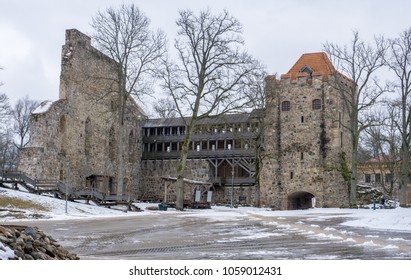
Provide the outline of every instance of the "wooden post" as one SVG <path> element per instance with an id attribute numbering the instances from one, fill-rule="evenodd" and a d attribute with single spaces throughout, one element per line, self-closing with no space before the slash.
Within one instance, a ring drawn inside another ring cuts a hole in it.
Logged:
<path id="1" fill-rule="evenodd" d="M 167 203 L 167 193 L 168 185 L 164 179 L 165 184 L 165 188 L 164 193 L 165 191 L 164 195 L 164 199 L 163 202 L 166 203 Z"/>

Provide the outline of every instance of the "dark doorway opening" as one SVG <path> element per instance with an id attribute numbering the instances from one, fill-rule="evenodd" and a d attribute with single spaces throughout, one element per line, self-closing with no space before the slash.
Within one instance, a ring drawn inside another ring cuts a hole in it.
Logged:
<path id="1" fill-rule="evenodd" d="M 315 205 L 314 206 L 315 200 L 315 196 L 312 194 L 308 192 L 302 191 L 298 191 L 300 192 L 295 192 L 288 196 L 288 210 L 296 210 L 313 208 Z"/>
<path id="2" fill-rule="evenodd" d="M 116 192 L 114 188 L 113 179 L 113 177 L 104 175 L 96 175 L 95 174 L 88 176 L 86 179 L 86 186 L 87 188 L 91 188 L 99 191 L 105 194 L 115 194 Z"/>

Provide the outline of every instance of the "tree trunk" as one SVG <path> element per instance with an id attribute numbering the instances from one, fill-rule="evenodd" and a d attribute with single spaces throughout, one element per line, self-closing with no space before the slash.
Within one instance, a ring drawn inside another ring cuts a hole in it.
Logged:
<path id="1" fill-rule="evenodd" d="M 401 155 L 401 169 L 399 189 L 399 194 L 400 206 L 405 207 L 407 203 L 406 198 L 406 191 L 408 183 L 410 153 L 409 149 L 410 145 L 410 135 L 409 137 L 410 129 L 411 124 L 409 120 L 410 117 L 408 111 L 407 100 L 407 96 L 403 91 L 402 96 L 402 132 Z"/>
<path id="2" fill-rule="evenodd" d="M 400 188 L 399 193 L 400 206 L 402 207 L 406 207 L 407 205 L 407 200 L 406 193 L 408 185 L 409 167 L 410 154 L 408 150 L 408 146 L 401 152 L 403 153 L 402 157 L 402 161 L 401 172 L 399 188 Z"/>
<path id="3" fill-rule="evenodd" d="M 352 165 L 351 172 L 350 191 L 350 206 L 356 206 L 357 204 L 357 154 L 356 150 L 353 149 L 351 156 L 352 156 L 351 165 Z"/>
<path id="4" fill-rule="evenodd" d="M 117 153 L 117 195 L 123 195 L 124 193 L 124 163 L 123 159 L 124 147 L 124 132 L 125 128 L 124 124 L 125 110 L 126 100 L 125 96 L 122 91 L 119 95 L 118 122 L 118 130 Z"/>
<path id="5" fill-rule="evenodd" d="M 176 194 L 176 210 L 182 211 L 184 208 L 184 172 L 187 158 L 188 154 L 188 150 L 189 144 L 191 140 L 192 131 L 194 130 L 194 123 L 192 120 L 187 128 L 187 129 L 186 133 L 182 147 L 182 150 L 177 169 Z"/>
<path id="6" fill-rule="evenodd" d="M 263 153 L 262 148 L 263 150 L 263 144 L 262 135 L 264 135 L 265 126 L 264 125 L 264 120 L 260 119 L 261 128 L 261 132 L 257 135 L 256 155 L 255 166 L 255 175 L 254 173 L 255 180 L 256 196 L 255 200 L 256 200 L 255 204 L 256 208 L 261 206 L 260 197 L 260 178 L 261 172 L 263 165 Z"/>
<path id="7" fill-rule="evenodd" d="M 351 137 L 352 137 L 351 141 L 352 145 L 351 156 L 351 168 L 350 191 L 350 206 L 354 207 L 357 206 L 357 180 L 358 152 L 359 133 L 358 128 L 358 111 L 354 111 L 354 117 L 351 118 L 350 123 L 351 121 L 350 127 L 351 125 Z"/>

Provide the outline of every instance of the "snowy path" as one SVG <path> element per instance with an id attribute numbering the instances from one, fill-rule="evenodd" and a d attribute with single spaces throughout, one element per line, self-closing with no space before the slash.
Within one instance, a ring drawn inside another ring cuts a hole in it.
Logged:
<path id="1" fill-rule="evenodd" d="M 36 225 L 47 234 L 59 240 L 63 246 L 77 254 L 83 259 L 411 259 L 411 209 L 398 208 L 394 209 L 317 209 L 286 211 L 272 211 L 268 209 L 248 207 L 232 208 L 214 206 L 210 209 L 177 212 L 173 209 L 166 211 L 125 212 L 79 203 L 68 202 L 66 214 L 65 201 L 49 197 L 30 194 L 7 189 L 0 189 L 0 198 L 14 198 L 39 204 L 48 210 L 18 209 L 5 205 L 0 205 L 4 209 L 15 210 L 19 213 L 0 211 L 0 223 Z M 139 207 L 144 210 L 148 204 L 139 203 Z M 43 220 L 33 220 L 34 217 L 43 217 Z M 23 215 L 26 219 L 16 218 Z"/>
<path id="2" fill-rule="evenodd" d="M 182 212 L 164 212 L 153 215 L 146 215 L 131 217 L 101 218 L 90 220 L 73 220 L 26 222 L 38 226 L 48 234 L 57 238 L 64 247 L 76 253 L 83 259 L 245 259 L 411 259 L 411 232 L 403 231 L 384 231 L 361 228 L 354 228 L 341 225 L 346 219 L 347 214 L 323 216 L 319 218 L 317 215 L 291 216 L 268 216 L 264 211 L 237 211 L 223 208 Z"/>

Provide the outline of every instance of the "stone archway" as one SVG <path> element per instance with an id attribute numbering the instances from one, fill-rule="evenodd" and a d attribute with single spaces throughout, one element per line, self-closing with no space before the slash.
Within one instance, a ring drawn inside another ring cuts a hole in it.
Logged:
<path id="1" fill-rule="evenodd" d="M 313 208 L 315 203 L 315 196 L 312 194 L 308 192 L 304 191 L 298 191 L 293 193 L 288 196 L 288 202 L 287 209 L 290 210 L 306 209 Z"/>

